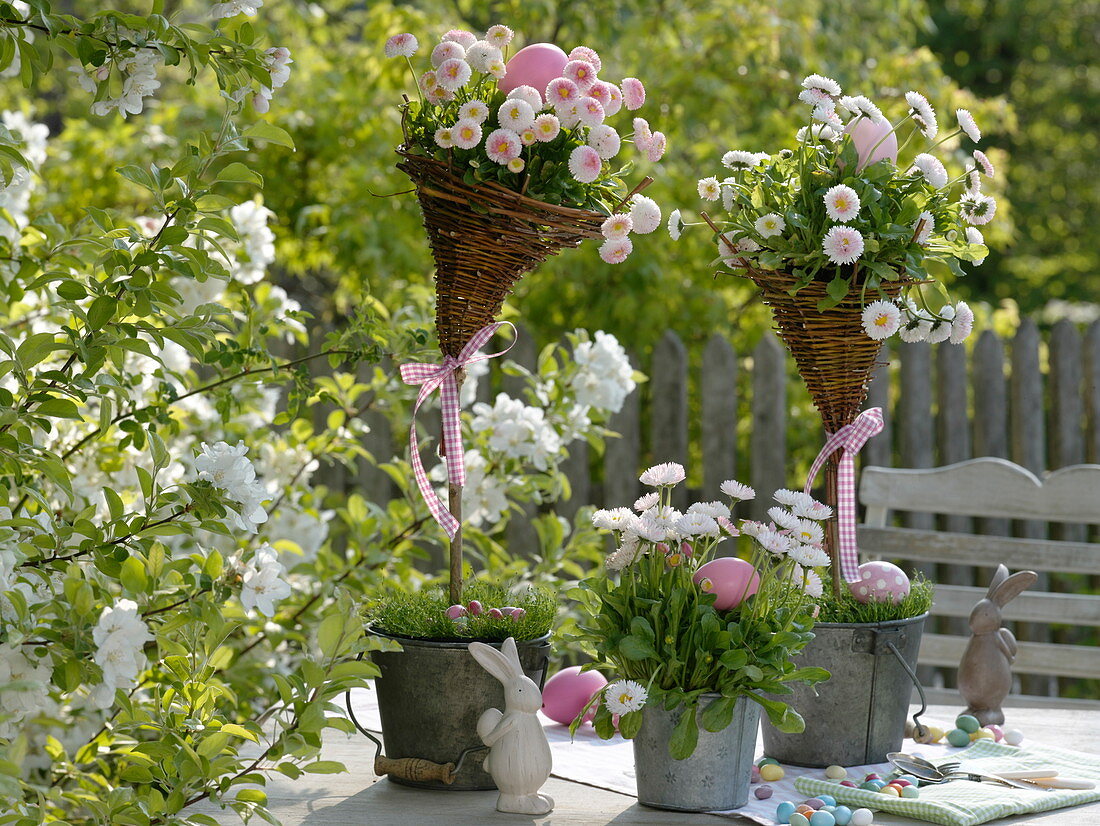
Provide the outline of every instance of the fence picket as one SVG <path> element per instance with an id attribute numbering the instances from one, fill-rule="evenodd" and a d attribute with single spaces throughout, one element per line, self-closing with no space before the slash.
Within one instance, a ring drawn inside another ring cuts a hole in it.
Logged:
<path id="1" fill-rule="evenodd" d="M 701 426 L 703 470 L 703 497 L 707 500 L 722 499 L 719 488 L 723 480 L 736 478 L 737 402 L 737 357 L 727 339 L 715 333 L 706 344 L 702 358 L 701 395 Z"/>
<path id="2" fill-rule="evenodd" d="M 939 454 L 936 464 L 945 465 L 971 458 L 971 446 L 968 403 L 967 358 L 966 347 L 942 342 L 936 347 L 937 443 Z M 975 568 L 967 565 L 937 565 L 937 582 L 952 585 L 972 586 L 975 581 Z M 973 520 L 967 516 L 949 515 L 942 519 L 943 529 L 967 534 L 973 530 Z M 965 617 L 953 617 L 946 620 L 947 633 L 964 634 L 968 633 L 968 623 Z"/>
<path id="3" fill-rule="evenodd" d="M 770 492 L 787 486 L 786 459 L 787 390 L 786 354 L 776 337 L 770 332 L 764 335 L 753 352 L 752 397 L 751 402 L 752 416 L 750 485 L 757 491 L 757 497 L 751 504 L 750 511 L 754 519 L 764 520 L 768 508 L 772 503 Z"/>
<path id="4" fill-rule="evenodd" d="M 634 389 L 626 398 L 621 409 L 610 417 L 608 424 L 609 429 L 619 434 L 618 438 L 608 439 L 605 447 L 603 467 L 603 504 L 607 507 L 631 506 L 639 494 L 638 475 L 641 463 L 641 437 L 640 414 L 641 386 Z M 632 367 L 638 369 L 637 359 L 631 356 Z"/>
<path id="5" fill-rule="evenodd" d="M 1083 347 L 1081 337 L 1075 325 L 1066 318 L 1055 324 L 1051 332 L 1049 351 L 1050 401 L 1050 470 L 1083 462 L 1085 454 L 1084 434 L 1083 366 Z M 1085 542 L 1087 531 L 1086 525 L 1054 525 L 1052 531 L 1056 539 Z"/>
<path id="6" fill-rule="evenodd" d="M 1008 411 L 1008 392 L 1004 366 L 1005 355 L 1003 343 L 993 330 L 984 330 L 974 348 L 971 374 L 974 402 L 973 429 L 973 450 L 975 456 L 992 456 L 1006 459 L 1009 454 Z M 977 526 L 980 533 L 1005 536 L 1010 535 L 1010 522 L 1004 519 L 979 519 Z"/>
<path id="7" fill-rule="evenodd" d="M 882 409 L 884 426 L 880 434 L 869 440 L 861 453 L 861 459 L 864 466 L 890 467 L 893 463 L 893 418 L 890 400 L 891 380 L 891 372 L 890 368 L 891 354 L 890 348 L 887 344 L 882 350 L 868 390 L 867 408 L 878 407 Z"/>
<path id="8" fill-rule="evenodd" d="M 650 376 L 650 441 L 651 459 L 652 463 L 676 462 L 686 466 L 688 462 L 688 359 L 686 349 L 679 337 L 671 331 L 667 331 L 654 348 Z M 679 485 L 673 490 L 672 505 L 682 510 L 688 506 L 687 486 Z"/>

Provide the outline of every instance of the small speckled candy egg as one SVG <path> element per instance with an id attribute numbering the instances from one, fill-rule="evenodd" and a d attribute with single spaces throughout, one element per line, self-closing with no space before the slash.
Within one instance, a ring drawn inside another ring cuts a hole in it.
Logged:
<path id="1" fill-rule="evenodd" d="M 754 796 L 758 799 L 762 800 L 770 798 L 774 793 L 772 788 L 768 785 L 764 784 L 759 786 L 754 789 Z"/>
<path id="2" fill-rule="evenodd" d="M 859 789 L 877 792 L 883 788 L 885 784 L 882 781 L 870 780 L 863 783 L 859 786 Z"/>
<path id="3" fill-rule="evenodd" d="M 930 726 L 929 728 L 932 738 L 931 743 L 938 743 L 942 741 L 946 735 L 946 732 L 942 728 L 935 726 Z"/>
<path id="4" fill-rule="evenodd" d="M 785 775 L 784 769 L 777 764 L 770 763 L 760 767 L 760 776 L 763 781 L 770 782 L 775 782 L 783 779 Z"/>
<path id="5" fill-rule="evenodd" d="M 839 785 L 851 788 L 856 788 L 857 784 L 850 780 L 846 779 L 841 781 Z"/>
<path id="6" fill-rule="evenodd" d="M 823 803 L 825 807 L 835 807 L 837 803 L 836 799 L 832 796 L 827 794 L 822 794 L 817 796 Z"/>
<path id="7" fill-rule="evenodd" d="M 838 805 L 833 813 L 835 820 L 837 826 L 849 826 L 852 816 L 852 811 L 849 807 L 842 805 Z"/>
<path id="8" fill-rule="evenodd" d="M 995 741 L 999 742 L 1003 739 L 1004 735 L 1003 729 L 999 726 L 994 724 L 991 724 L 985 727 L 994 734 Z"/>
<path id="9" fill-rule="evenodd" d="M 947 741 L 953 746 L 960 747 L 968 745 L 970 742 L 970 734 L 961 728 L 956 728 L 947 733 Z"/>
<path id="10" fill-rule="evenodd" d="M 753 765 L 751 769 L 750 783 L 759 783 L 761 779 L 760 776 L 760 770 L 759 766 Z"/>
<path id="11" fill-rule="evenodd" d="M 825 769 L 825 776 L 831 779 L 842 780 L 847 777 L 847 771 L 844 767 L 837 765 L 831 765 Z"/>
<path id="12" fill-rule="evenodd" d="M 891 784 L 892 785 L 887 785 L 880 789 L 880 793 L 892 797 L 900 797 L 901 793 L 900 788 Z"/>
<path id="13" fill-rule="evenodd" d="M 919 790 L 915 785 L 909 785 L 902 788 L 901 793 L 901 798 L 912 799 L 919 798 L 920 795 Z"/>
<path id="14" fill-rule="evenodd" d="M 856 600 L 862 603 L 881 602 L 899 602 L 909 594 L 910 582 L 908 576 L 897 566 L 885 561 L 870 561 L 859 566 L 857 580 L 848 585 Z"/>
<path id="15" fill-rule="evenodd" d="M 789 801 L 784 801 L 777 806 L 776 813 L 776 820 L 780 823 L 788 823 L 791 815 L 796 812 L 796 807 L 794 803 Z"/>
<path id="16" fill-rule="evenodd" d="M 1009 729 L 1004 731 L 1003 739 L 1006 744 L 1013 746 L 1018 746 L 1024 741 L 1024 735 L 1020 730 L 1014 729 Z"/>
<path id="17" fill-rule="evenodd" d="M 714 608 L 720 611 L 727 610 L 736 606 L 745 599 L 757 592 L 760 584 L 759 574 L 750 563 L 735 557 L 721 557 L 701 565 L 691 579 L 703 592 L 715 594 Z"/>
<path id="18" fill-rule="evenodd" d="M 874 772 L 865 774 L 864 780 L 882 780 L 881 775 Z"/>
<path id="19" fill-rule="evenodd" d="M 873 813 L 868 808 L 858 808 L 852 812 L 850 822 L 851 826 L 870 826 L 873 822 Z"/>
<path id="20" fill-rule="evenodd" d="M 979 720 L 974 716 L 966 714 L 962 714 L 957 717 L 955 722 L 956 728 L 961 729 L 969 734 L 977 731 L 981 726 Z"/>
<path id="21" fill-rule="evenodd" d="M 789 817 L 789 822 L 790 826 L 810 826 L 810 820 L 805 815 L 798 812 L 794 812 Z"/>
<path id="22" fill-rule="evenodd" d="M 803 805 L 805 805 L 816 811 L 822 808 L 825 804 L 823 800 L 819 798 L 816 797 L 805 800 Z"/>
<path id="23" fill-rule="evenodd" d="M 816 811 L 810 818 L 810 826 L 835 826 L 836 822 L 834 814 L 824 811 Z"/>

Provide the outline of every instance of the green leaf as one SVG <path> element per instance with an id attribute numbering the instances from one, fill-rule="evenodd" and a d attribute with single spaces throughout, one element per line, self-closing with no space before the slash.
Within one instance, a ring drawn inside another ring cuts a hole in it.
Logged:
<path id="1" fill-rule="evenodd" d="M 124 588 L 136 593 L 143 592 L 149 583 L 144 564 L 140 558 L 131 556 L 122 563 L 119 579 Z"/>
<path id="2" fill-rule="evenodd" d="M 258 186 L 263 186 L 263 179 L 258 173 L 239 162 L 233 162 L 224 167 L 218 174 L 218 180 L 224 182 L 237 182 L 251 184 Z"/>
<path id="3" fill-rule="evenodd" d="M 29 369 L 42 361 L 56 349 L 54 333 L 38 333 L 30 336 L 21 343 L 16 351 L 16 357 L 25 369 Z"/>
<path id="4" fill-rule="evenodd" d="M 263 805 L 267 805 L 267 795 L 263 790 L 250 788 L 237 790 L 236 797 L 238 801 L 258 804 Z"/>
<path id="5" fill-rule="evenodd" d="M 217 731 L 204 738 L 195 749 L 202 757 L 212 758 L 222 752 L 229 742 L 229 735 L 222 731 Z"/>
<path id="6" fill-rule="evenodd" d="M 295 146 L 292 138 L 284 129 L 264 121 L 259 121 L 245 131 L 243 137 L 251 139 L 261 140 L 289 148 L 293 150 Z"/>
<path id="7" fill-rule="evenodd" d="M 679 760 L 685 759 L 693 753 L 696 747 L 698 739 L 698 727 L 696 719 L 696 707 L 692 705 L 685 705 L 681 716 L 670 737 L 670 753 L 673 758 Z"/>
<path id="8" fill-rule="evenodd" d="M 643 718 L 643 711 L 632 711 L 620 716 L 619 725 L 619 733 L 626 739 L 633 739 L 637 734 L 640 729 Z"/>
<path id="9" fill-rule="evenodd" d="M 67 300 L 80 300 L 87 296 L 87 292 L 84 286 L 78 282 L 70 280 L 66 280 L 59 283 L 56 289 L 58 296 Z"/>
<path id="10" fill-rule="evenodd" d="M 229 735 L 242 738 L 254 742 L 259 742 L 257 735 L 240 725 L 232 723 L 223 724 L 221 731 Z"/>
<path id="11" fill-rule="evenodd" d="M 720 656 L 719 661 L 721 665 L 731 670 L 736 670 L 745 666 L 748 661 L 748 653 L 743 649 L 731 649 L 726 651 Z"/>
<path id="12" fill-rule="evenodd" d="M 103 295 L 96 298 L 90 307 L 87 314 L 87 325 L 90 330 L 98 330 L 113 318 L 118 301 L 112 296 Z"/>
<path id="13" fill-rule="evenodd" d="M 336 761 L 317 761 L 303 767 L 305 772 L 319 774 L 332 774 L 345 772 L 347 770 L 344 764 Z"/>
<path id="14" fill-rule="evenodd" d="M 657 658 L 657 653 L 651 643 L 647 640 L 631 635 L 623 638 L 619 644 L 619 648 L 624 657 L 630 660 L 643 660 L 647 658 Z"/>
<path id="15" fill-rule="evenodd" d="M 782 732 L 787 733 L 802 733 L 805 729 L 805 721 L 797 712 L 785 703 L 750 692 L 745 696 L 761 705 L 767 713 L 770 723 Z"/>
<path id="16" fill-rule="evenodd" d="M 318 644 L 325 657 L 330 658 L 335 657 L 341 645 L 344 634 L 344 617 L 337 613 L 331 613 L 321 622 L 318 632 Z"/>
<path id="17" fill-rule="evenodd" d="M 705 730 L 711 732 L 721 731 L 728 727 L 732 721 L 737 699 L 723 696 L 712 702 L 705 708 L 700 716 L 700 722 Z"/>
<path id="18" fill-rule="evenodd" d="M 57 398 L 50 398 L 35 406 L 35 412 L 37 415 L 55 418 L 75 419 L 79 421 L 82 417 L 75 403 L 69 399 Z"/>

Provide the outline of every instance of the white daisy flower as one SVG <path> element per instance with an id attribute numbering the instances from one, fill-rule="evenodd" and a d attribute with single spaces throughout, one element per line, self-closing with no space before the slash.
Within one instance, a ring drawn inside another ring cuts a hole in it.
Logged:
<path id="1" fill-rule="evenodd" d="M 901 325 L 901 311 L 895 304 L 882 300 L 877 300 L 866 306 L 862 315 L 863 327 L 867 335 L 875 340 L 883 340 L 897 332 Z"/>
<path id="2" fill-rule="evenodd" d="M 466 50 L 465 59 L 471 66 L 473 70 L 484 73 L 489 72 L 491 64 L 502 59 L 503 55 L 500 48 L 490 42 L 484 41 L 477 41 Z"/>
<path id="3" fill-rule="evenodd" d="M 939 311 L 940 319 L 934 319 L 930 330 L 926 338 L 930 343 L 937 344 L 948 340 L 952 331 L 952 324 L 955 312 L 955 308 L 950 305 L 945 305 Z"/>
<path id="4" fill-rule="evenodd" d="M 821 578 L 815 571 L 806 569 L 797 564 L 791 575 L 791 581 L 807 595 L 813 599 L 819 599 L 823 594 L 823 584 Z"/>
<path id="5" fill-rule="evenodd" d="M 638 234 L 648 234 L 656 230 L 661 225 L 661 211 L 659 205 L 651 198 L 639 194 L 634 196 L 631 202 L 630 214 L 634 223 L 634 232 Z"/>
<path id="6" fill-rule="evenodd" d="M 857 216 L 861 206 L 858 195 L 852 188 L 842 184 L 838 184 L 827 191 L 824 196 L 824 201 L 828 215 L 832 220 L 844 223 L 851 221 Z"/>
<path id="7" fill-rule="evenodd" d="M 687 478 L 684 466 L 674 462 L 668 462 L 655 465 L 649 468 L 640 475 L 639 479 L 642 484 L 655 487 L 675 485 Z"/>
<path id="8" fill-rule="evenodd" d="M 799 526 L 800 519 L 783 507 L 773 506 L 766 511 L 768 515 L 776 525 L 788 530 L 794 530 Z"/>
<path id="9" fill-rule="evenodd" d="M 793 537 L 802 544 L 821 545 L 824 540 L 824 532 L 821 526 L 815 521 L 808 519 L 800 519 L 794 528 L 791 528 Z"/>
<path id="10" fill-rule="evenodd" d="M 637 682 L 630 680 L 620 680 L 608 685 L 604 692 L 604 702 L 609 712 L 620 715 L 640 710 L 645 706 L 648 696 L 645 689 Z"/>
<path id="11" fill-rule="evenodd" d="M 781 504 L 792 508 L 801 503 L 813 502 L 812 497 L 802 491 L 798 491 L 787 489 L 777 489 L 773 495 L 773 499 Z"/>
<path id="12" fill-rule="evenodd" d="M 677 532 L 686 536 L 694 536 L 705 535 L 714 536 L 719 533 L 719 525 L 714 517 L 705 513 L 690 511 L 677 520 L 676 527 Z"/>
<path id="13" fill-rule="evenodd" d="M 981 140 L 981 133 L 971 113 L 965 109 L 957 109 L 956 115 L 960 129 L 973 141 L 976 143 Z"/>
<path id="14" fill-rule="evenodd" d="M 821 89 L 817 88 L 806 88 L 798 95 L 798 99 L 802 102 L 812 106 L 824 105 L 832 103 L 832 99 L 828 93 Z"/>
<path id="15" fill-rule="evenodd" d="M 722 502 L 715 501 L 709 502 L 701 502 L 693 503 L 688 509 L 688 513 L 701 513 L 709 516 L 715 519 L 722 518 L 729 518 L 731 514 L 730 508 Z"/>
<path id="16" fill-rule="evenodd" d="M 865 117 L 877 124 L 885 124 L 887 120 L 878 107 L 868 98 L 862 95 L 855 96 L 847 96 L 840 98 L 839 105 L 846 109 L 853 115 L 857 115 Z"/>
<path id="17" fill-rule="evenodd" d="M 741 150 L 732 150 L 725 153 L 722 157 L 721 161 L 723 165 L 730 169 L 745 168 L 754 166 L 760 156 L 755 153 Z"/>
<path id="18" fill-rule="evenodd" d="M 938 124 L 935 112 L 924 96 L 917 92 L 911 91 L 906 93 L 905 98 L 910 107 L 910 113 L 921 132 L 928 140 L 934 140 L 938 132 Z"/>
<path id="19" fill-rule="evenodd" d="M 635 527 L 635 531 L 641 539 L 654 543 L 665 541 L 668 537 L 668 529 L 664 524 L 656 520 L 651 512 L 642 515 Z"/>
<path id="20" fill-rule="evenodd" d="M 592 522 L 595 527 L 611 530 L 630 530 L 637 518 L 629 508 L 622 507 L 609 510 L 603 509 L 596 511 L 592 516 Z"/>
<path id="21" fill-rule="evenodd" d="M 992 178 L 995 174 L 994 166 L 985 153 L 980 150 L 974 150 L 973 157 L 975 161 L 986 176 Z"/>
<path id="22" fill-rule="evenodd" d="M 807 497 L 791 506 L 792 512 L 799 517 L 816 521 L 823 521 L 832 517 L 833 513 L 832 508 L 809 497 Z"/>
<path id="23" fill-rule="evenodd" d="M 452 131 L 450 127 L 442 127 L 437 129 L 434 135 L 434 141 L 438 147 L 445 149 L 453 147 L 454 143 L 452 135 Z"/>
<path id="24" fill-rule="evenodd" d="M 822 567 L 828 566 L 831 563 L 828 555 L 821 547 L 795 542 L 787 553 L 790 558 L 799 564 L 807 568 Z"/>
<path id="25" fill-rule="evenodd" d="M 812 112 L 813 119 L 830 127 L 835 130 L 842 130 L 844 126 L 843 122 L 833 107 L 817 106 Z"/>
<path id="26" fill-rule="evenodd" d="M 932 327 L 933 319 L 923 316 L 915 316 L 909 315 L 905 323 L 899 328 L 898 333 L 899 337 L 903 342 L 910 343 L 915 343 L 925 341 Z"/>
<path id="27" fill-rule="evenodd" d="M 984 225 L 990 222 L 996 213 L 997 204 L 993 197 L 978 193 L 967 192 L 960 198 L 961 215 L 967 223 L 978 225 Z"/>
<path id="28" fill-rule="evenodd" d="M 758 218 L 754 223 L 754 227 L 761 236 L 766 238 L 781 235 L 785 229 L 785 221 L 783 217 L 776 213 L 772 212 Z"/>
<path id="29" fill-rule="evenodd" d="M 534 111 L 538 112 L 543 108 L 544 104 L 541 92 L 533 87 L 526 85 L 520 85 L 508 92 L 506 96 L 509 99 L 517 99 L 525 101 Z"/>
<path id="30" fill-rule="evenodd" d="M 842 90 L 840 86 L 836 81 L 818 74 L 812 74 L 804 78 L 801 85 L 806 89 L 819 89 L 831 96 L 835 97 L 841 95 Z"/>
<path id="31" fill-rule="evenodd" d="M 618 213 L 608 217 L 601 226 L 601 231 L 605 239 L 612 240 L 617 240 L 625 238 L 630 234 L 633 229 L 633 220 L 629 214 L 625 213 Z"/>
<path id="32" fill-rule="evenodd" d="M 935 227 L 933 214 L 928 211 L 922 212 L 913 226 L 914 232 L 914 242 L 919 245 L 923 246 L 927 243 Z"/>
<path id="33" fill-rule="evenodd" d="M 790 552 L 790 550 L 798 544 L 791 537 L 773 530 L 765 530 L 756 535 L 755 539 L 764 549 L 773 554 L 778 555 L 782 555 Z"/>
<path id="34" fill-rule="evenodd" d="M 946 186 L 948 182 L 948 174 L 943 164 L 935 157 L 925 152 L 917 155 L 913 162 L 913 166 L 910 171 L 914 168 L 918 170 L 929 184 L 938 189 Z"/>
<path id="35" fill-rule="evenodd" d="M 754 499 L 756 494 L 754 488 L 734 480 L 724 480 L 720 486 L 720 492 L 738 501 L 746 501 Z"/>
<path id="36" fill-rule="evenodd" d="M 392 36 L 388 39 L 385 45 L 384 50 L 386 57 L 390 58 L 397 57 L 410 57 L 416 53 L 419 44 L 416 37 L 410 33 L 403 33 Z"/>
<path id="37" fill-rule="evenodd" d="M 646 494 L 640 497 L 635 501 L 634 506 L 635 510 L 642 512 L 646 511 L 658 505 L 661 496 L 655 491 Z"/>
<path id="38" fill-rule="evenodd" d="M 746 536 L 757 537 L 766 532 L 771 530 L 768 526 L 761 522 L 752 520 L 744 520 L 741 525 L 741 533 Z"/>
<path id="39" fill-rule="evenodd" d="M 968 243 L 973 244 L 984 245 L 985 243 L 983 234 L 975 227 L 967 227 L 965 231 L 965 236 Z M 979 266 L 986 260 L 983 258 L 973 262 L 975 266 Z"/>
<path id="40" fill-rule="evenodd" d="M 510 43 L 514 36 L 514 32 L 507 26 L 501 24 L 497 24 L 490 27 L 487 31 L 484 39 L 499 49 L 502 49 Z"/>
<path id="41" fill-rule="evenodd" d="M 697 189 L 699 196 L 708 201 L 716 201 L 720 196 L 720 185 L 716 177 L 712 176 L 699 180 L 697 185 Z"/>
<path id="42" fill-rule="evenodd" d="M 621 571 L 636 561 L 641 555 L 641 551 L 640 547 L 636 545 L 630 546 L 624 544 L 606 557 L 605 562 L 605 566 L 609 572 L 616 572 Z"/>
<path id="43" fill-rule="evenodd" d="M 672 240 L 677 241 L 681 236 L 683 225 L 681 218 L 681 213 L 679 209 L 675 209 L 670 213 L 667 225 L 667 230 Z"/>
<path id="44" fill-rule="evenodd" d="M 823 239 L 823 250 L 830 261 L 837 265 L 851 264 L 858 260 L 864 249 L 864 244 L 862 236 L 858 231 L 845 225 L 838 225 L 833 227 L 828 231 Z"/>
<path id="45" fill-rule="evenodd" d="M 621 147 L 621 139 L 617 131 L 612 127 L 606 124 L 598 124 L 589 129 L 588 144 L 596 149 L 602 159 L 609 160 L 617 155 Z"/>
<path id="46" fill-rule="evenodd" d="M 471 100 L 459 107 L 458 114 L 459 120 L 469 119 L 481 125 L 489 116 L 489 108 L 485 103 L 479 100 Z"/>
<path id="47" fill-rule="evenodd" d="M 526 101 L 517 98 L 513 98 L 505 101 L 498 109 L 497 117 L 501 126 L 518 133 L 533 127 L 535 120 L 535 113 L 533 109 Z"/>
<path id="48" fill-rule="evenodd" d="M 950 343 L 957 345 L 965 341 L 969 336 L 973 330 L 974 318 L 974 313 L 966 302 L 960 301 L 955 307 L 955 313 L 951 325 L 951 332 L 949 338 Z"/>
<path id="49" fill-rule="evenodd" d="M 457 122 L 451 131 L 452 140 L 455 146 L 462 149 L 472 149 L 480 143 L 482 138 L 482 129 L 480 124 L 472 119 L 462 119 Z"/>

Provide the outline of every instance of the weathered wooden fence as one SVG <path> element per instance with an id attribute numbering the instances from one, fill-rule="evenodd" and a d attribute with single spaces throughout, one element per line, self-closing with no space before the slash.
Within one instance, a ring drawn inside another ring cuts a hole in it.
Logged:
<path id="1" fill-rule="evenodd" d="M 887 427 L 862 450 L 861 463 L 905 467 L 932 467 L 982 455 L 1006 457 L 1037 473 L 1081 462 L 1100 462 L 1100 321 L 1083 333 L 1069 321 L 1058 322 L 1044 341 L 1034 321 L 1025 320 L 1008 341 L 987 330 L 970 346 L 901 344 L 883 352 L 882 363 L 872 383 L 867 406 L 882 406 Z M 574 442 L 566 468 L 574 495 L 556 509 L 569 519 L 584 503 L 610 507 L 631 504 L 639 494 L 638 471 L 653 462 L 676 461 L 687 465 L 694 488 L 680 492 L 682 506 L 691 498 L 717 499 L 720 481 L 735 477 L 753 486 L 761 496 L 741 514 L 761 518 L 770 504 L 770 492 L 780 487 L 802 487 L 805 472 L 823 441 L 821 425 L 780 342 L 769 333 L 750 353 L 737 353 L 723 336 L 714 335 L 693 359 L 678 336 L 666 331 L 646 363 L 634 361 L 651 379 L 631 394 L 609 424 L 621 437 L 609 440 L 603 457 L 590 456 L 586 442 Z M 975 526 L 963 517 L 947 517 L 939 525 L 942 529 L 1046 537 L 1046 523 L 1008 524 L 1007 520 L 987 520 Z M 926 571 L 930 577 L 949 584 L 982 584 L 987 574 L 961 564 Z M 478 398 L 489 401 L 497 392 L 517 392 L 517 379 L 503 375 L 496 363 L 479 385 Z M 348 483 L 381 500 L 390 485 L 384 475 L 366 468 Z M 539 346 L 523 333 L 509 356 L 520 364 L 533 368 Z M 369 448 L 378 455 L 401 450 L 379 418 Z M 933 528 L 938 522 L 933 514 L 907 513 L 901 518 L 906 527 Z M 522 548 L 533 540 L 523 520 L 513 520 L 510 542 Z M 1057 526 L 1056 538 L 1085 540 L 1084 526 Z M 1051 629 L 1019 627 L 1022 638 L 1050 638 Z M 1053 629 L 1054 638 L 1075 642 L 1074 629 Z M 1029 682 L 1024 689 L 1042 694 L 1056 687 Z M 1065 583 L 1040 582 L 1036 588 L 1057 588 Z"/>

